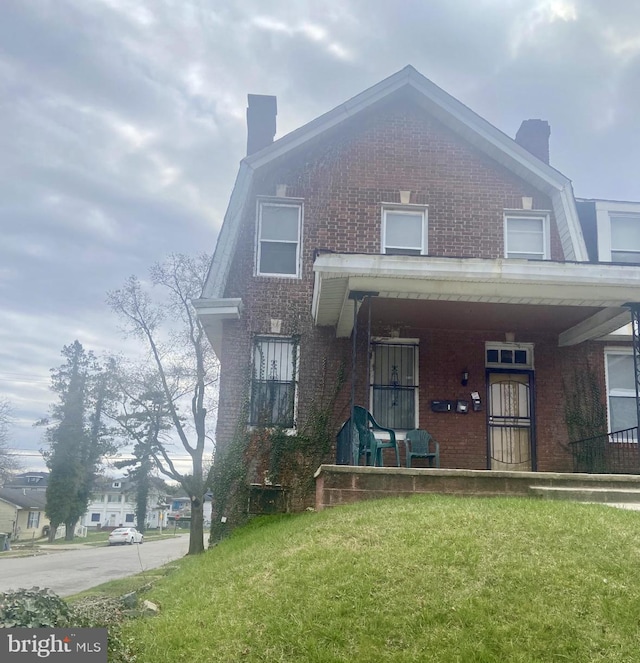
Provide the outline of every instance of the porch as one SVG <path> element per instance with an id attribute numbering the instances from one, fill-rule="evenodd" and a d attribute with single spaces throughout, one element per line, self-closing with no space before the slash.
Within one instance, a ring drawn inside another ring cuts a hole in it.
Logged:
<path id="1" fill-rule="evenodd" d="M 313 311 L 316 326 L 334 326 L 336 347 L 340 342 L 351 345 L 350 414 L 358 404 L 371 412 L 380 426 L 396 430 L 401 454 L 405 432 L 416 428 L 428 430 L 441 445 L 441 468 L 470 470 L 565 472 L 588 471 L 620 473 L 639 471 L 635 440 L 603 444 L 600 438 L 582 447 L 570 441 L 592 437 L 597 432 L 638 425 L 639 305 L 635 303 L 640 276 L 632 266 L 541 261 L 438 258 L 415 256 L 326 254 L 316 257 Z M 604 447 L 609 462 L 612 450 L 620 452 L 618 460 L 595 470 L 575 460 L 587 454 L 601 454 Z M 614 336 L 612 332 L 629 323 L 632 333 Z M 596 402 L 605 408 L 598 418 L 589 416 Z M 572 430 L 569 419 L 580 421 L 579 431 Z M 614 367 L 619 386 L 610 380 Z M 567 401 L 575 411 L 567 415 Z"/>
<path id="2" fill-rule="evenodd" d="M 640 505 L 640 475 L 539 472 L 521 472 L 486 470 L 469 470 L 323 465 L 316 472 L 316 510 L 372 499 L 391 497 L 405 497 L 417 494 L 454 494 L 460 496 L 486 497 L 507 496 L 565 499 L 612 504 Z"/>

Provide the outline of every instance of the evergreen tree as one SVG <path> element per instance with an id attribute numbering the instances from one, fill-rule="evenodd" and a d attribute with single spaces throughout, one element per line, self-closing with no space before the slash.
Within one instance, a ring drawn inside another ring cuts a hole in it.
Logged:
<path id="1" fill-rule="evenodd" d="M 51 418 L 40 423 L 48 426 L 46 437 L 50 448 L 44 454 L 50 474 L 46 497 L 46 513 L 51 522 L 50 539 L 54 538 L 58 525 L 66 525 L 66 540 L 73 540 L 76 524 L 86 511 L 98 466 L 102 455 L 112 450 L 111 442 L 105 435 L 102 419 L 109 374 L 99 368 L 93 354 L 85 351 L 81 343 L 77 340 L 72 344 L 64 347 L 62 351 L 65 363 L 57 369 L 52 369 L 52 389 L 58 396 L 58 403 L 53 406 Z"/>

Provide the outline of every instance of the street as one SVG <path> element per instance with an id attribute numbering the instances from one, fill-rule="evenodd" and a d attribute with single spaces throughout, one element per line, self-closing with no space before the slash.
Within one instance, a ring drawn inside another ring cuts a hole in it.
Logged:
<path id="1" fill-rule="evenodd" d="M 186 554 L 188 549 L 189 535 L 179 535 L 168 539 L 146 542 L 141 545 L 87 547 L 71 550 L 62 550 L 50 549 L 47 554 L 30 557 L 14 558 L 3 558 L 0 554 L 0 591 L 35 587 L 48 587 L 60 596 L 68 596 L 85 590 L 108 581 L 132 575 L 161 566 Z"/>

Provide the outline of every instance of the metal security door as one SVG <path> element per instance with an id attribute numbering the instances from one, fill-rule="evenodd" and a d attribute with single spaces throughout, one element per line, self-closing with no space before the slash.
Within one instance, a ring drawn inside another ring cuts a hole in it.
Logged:
<path id="1" fill-rule="evenodd" d="M 521 373 L 489 373 L 489 396 L 488 417 L 490 470 L 529 471 L 533 469 L 532 456 L 532 416 L 530 375 Z"/>

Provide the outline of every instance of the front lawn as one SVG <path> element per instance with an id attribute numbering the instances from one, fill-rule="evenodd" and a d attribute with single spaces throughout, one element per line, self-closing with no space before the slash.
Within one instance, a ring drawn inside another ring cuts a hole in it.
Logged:
<path id="1" fill-rule="evenodd" d="M 322 512 L 254 521 L 205 555 L 181 561 L 180 568 L 157 584 L 148 597 L 162 607 L 160 616 L 131 622 L 125 629 L 141 649 L 138 662 L 228 662 L 247 661 L 371 663 L 375 661 L 412 662 L 457 662 L 638 661 L 640 638 L 640 513 L 594 505 L 514 499 L 482 499 L 420 496 L 415 498 L 372 501 Z"/>

